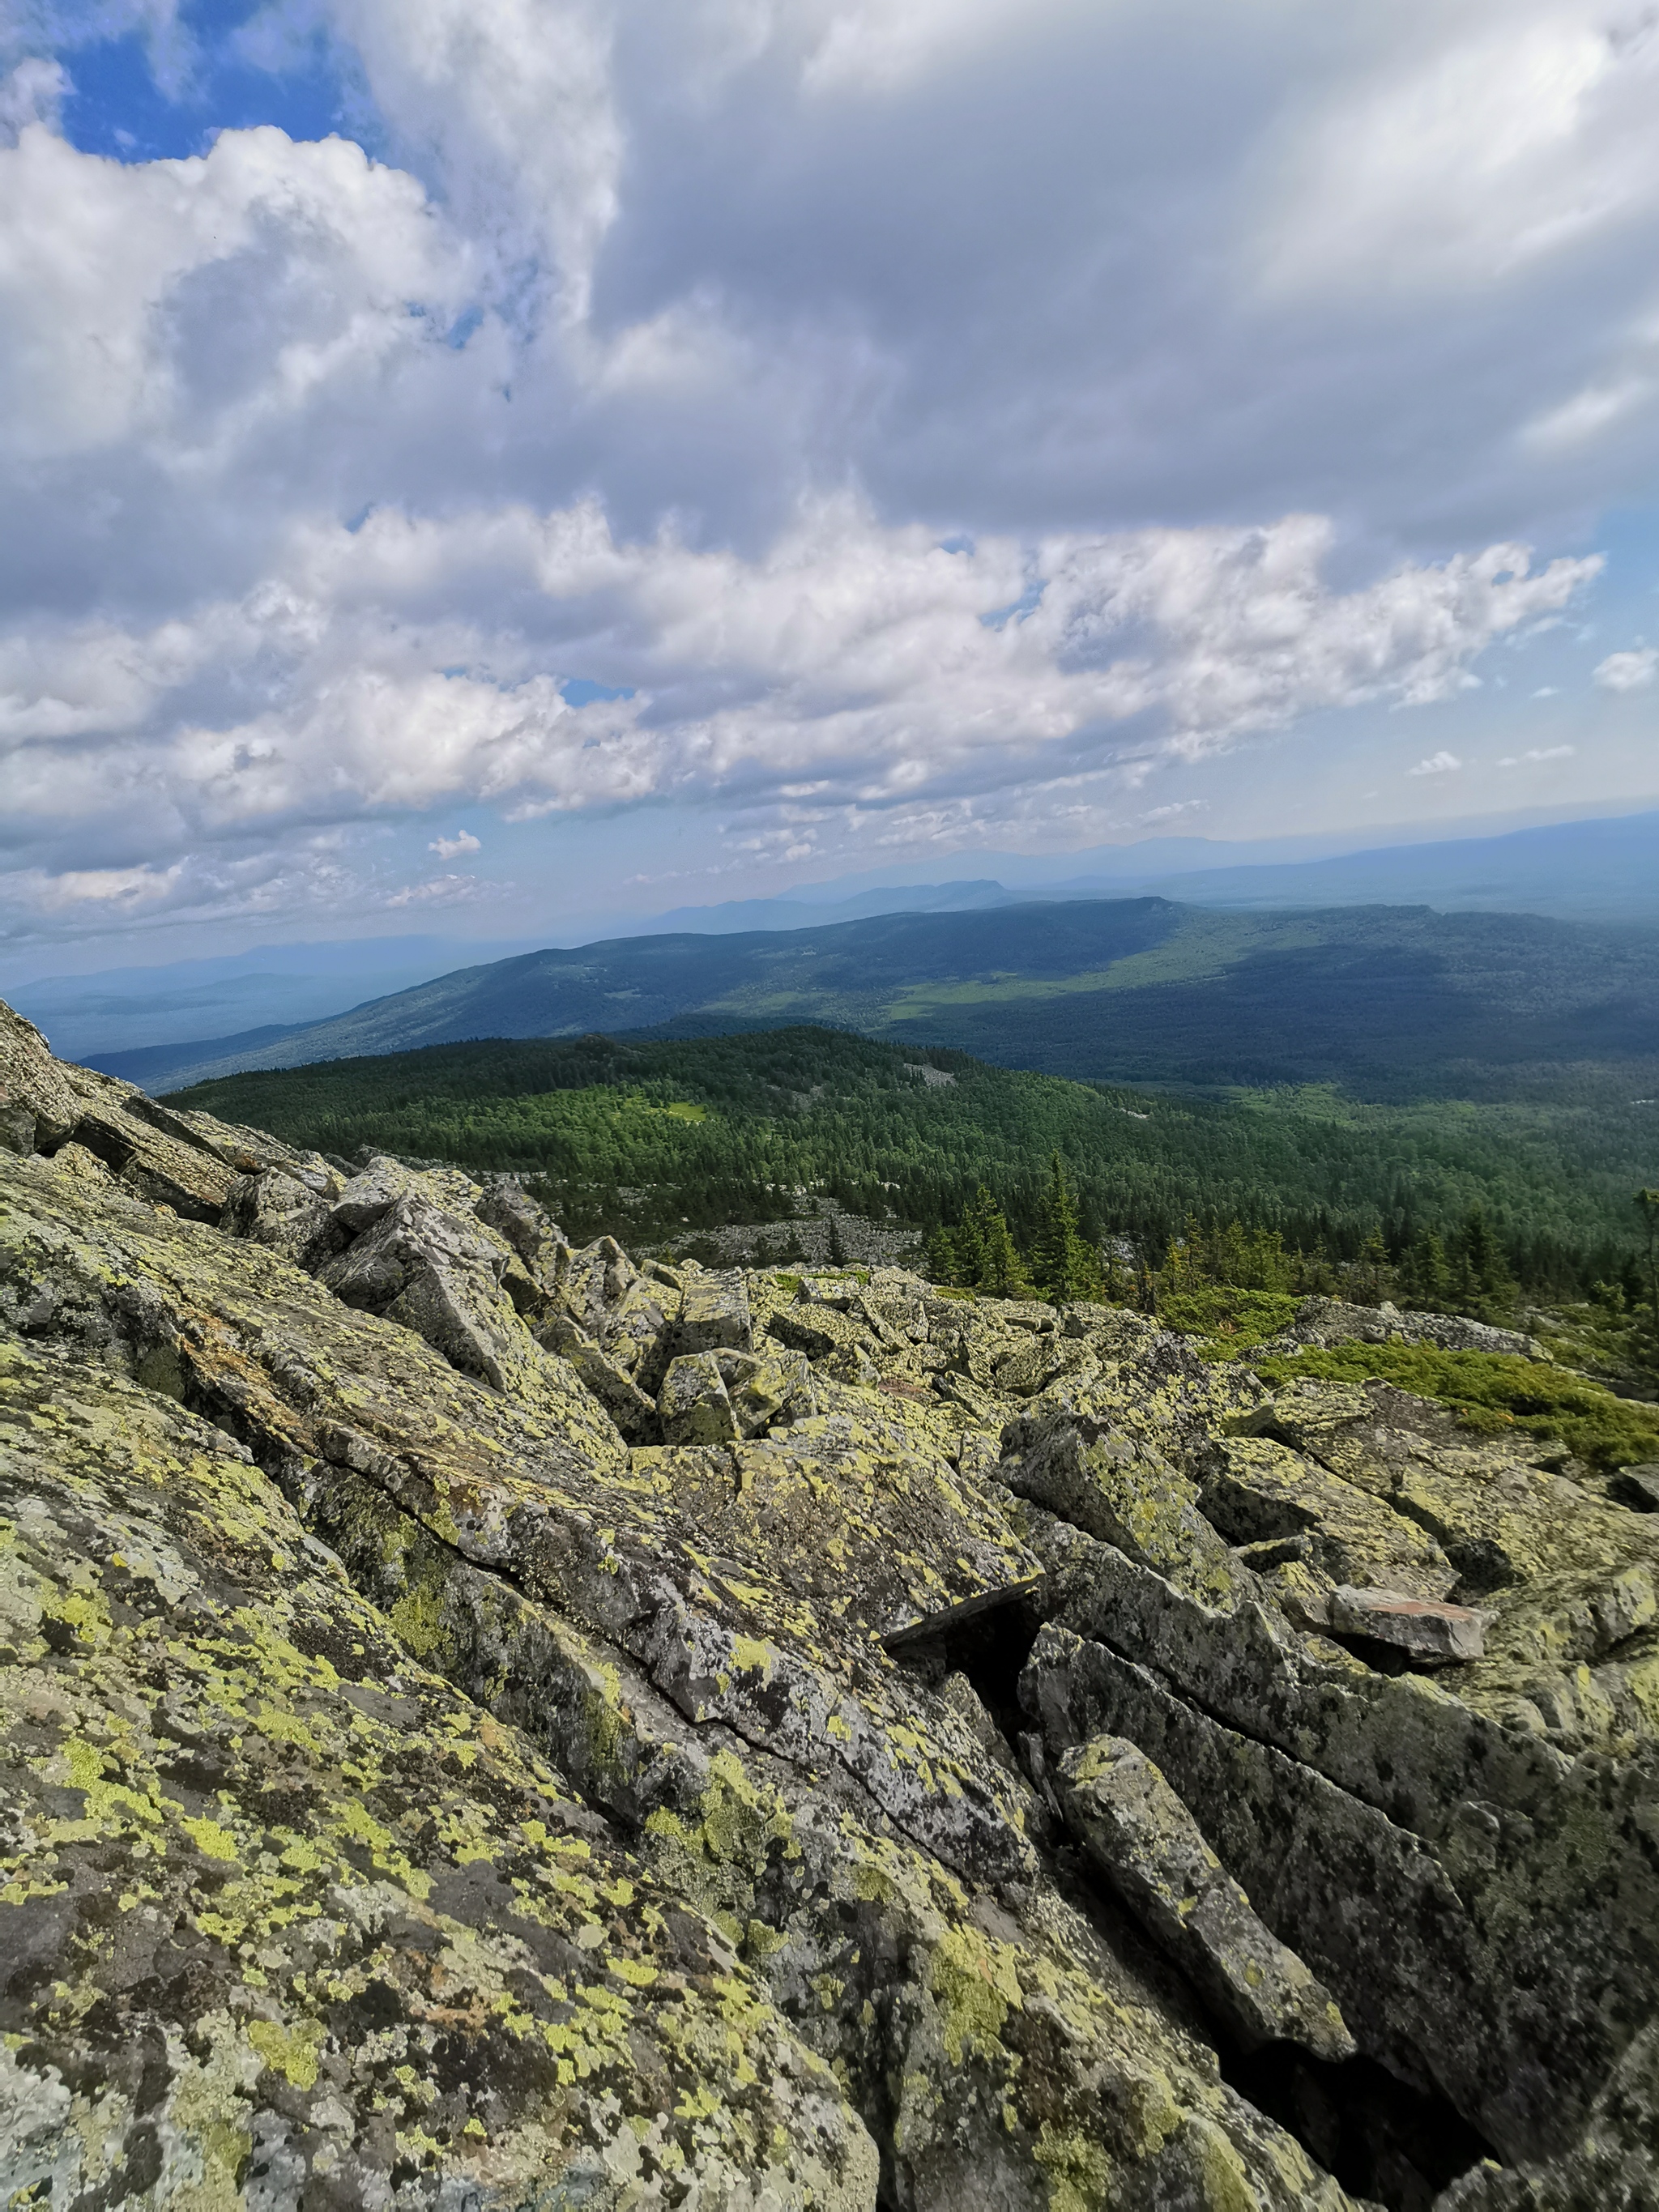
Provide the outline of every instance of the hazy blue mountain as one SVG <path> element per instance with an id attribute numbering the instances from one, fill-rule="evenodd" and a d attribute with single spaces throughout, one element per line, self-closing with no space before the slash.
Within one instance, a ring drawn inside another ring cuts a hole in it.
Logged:
<path id="1" fill-rule="evenodd" d="M 1253 910 L 1422 902 L 1443 910 L 1532 912 L 1572 919 L 1659 921 L 1659 812 L 1454 840 L 1309 856 L 1306 848 L 1334 841 L 1304 838 L 1236 843 L 1193 837 L 1161 838 L 1041 860 L 1011 854 L 982 855 L 986 874 L 937 884 L 886 884 L 855 877 L 799 887 L 781 896 L 684 908 L 647 920 L 609 921 L 606 938 L 804 930 L 890 914 L 989 910 L 1040 899 L 1099 899 L 1154 894 L 1192 905 Z M 260 1048 L 279 1042 L 277 1032 L 342 1015 L 364 1003 L 502 957 L 569 943 L 568 934 L 552 931 L 537 939 L 492 944 L 426 935 L 272 947 L 223 957 L 33 979 L 0 990 L 71 1056 L 172 1053 L 187 1042 L 196 1060 L 247 1048 L 257 1030 Z M 155 1072 L 185 1063 L 167 1056 L 143 1063 Z"/>
<path id="2" fill-rule="evenodd" d="M 1295 863 L 1187 868 L 1136 879 L 1135 889 L 1161 892 L 1193 904 L 1261 909 L 1355 904 L 1425 902 L 1441 909 L 1527 912 L 1571 919 L 1659 920 L 1659 811 L 1552 825 L 1486 837 L 1392 847 Z M 1049 895 L 1065 896 L 1122 889 L 1122 878 L 1085 875 L 1056 883 Z"/>
<path id="3" fill-rule="evenodd" d="M 553 1037 L 647 1030 L 689 1036 L 813 1021 L 902 1042 L 956 1046 L 999 1064 L 1074 1076 L 1196 1085 L 1337 1082 L 1364 1096 L 1505 1095 L 1531 1080 L 1527 1070 L 1628 1064 L 1633 1086 L 1646 1057 L 1659 1062 L 1659 929 L 1567 923 L 1534 916 L 1377 908 L 1266 915 L 1207 910 L 1153 898 L 1027 903 L 979 911 L 888 915 L 796 931 L 623 939 L 471 967 L 293 1031 L 105 1057 L 100 1064 L 159 1091 L 246 1068 L 274 1068 L 484 1037 Z"/>
<path id="4" fill-rule="evenodd" d="M 480 944 L 433 934 L 266 946 L 237 954 L 36 978 L 4 987 L 5 1000 L 46 1031 L 58 1055 L 76 1060 L 143 1046 L 155 1047 L 256 1027 L 274 1030 L 312 1023 L 372 999 L 428 980 L 466 961 L 501 957 L 529 948 L 526 940 Z"/>

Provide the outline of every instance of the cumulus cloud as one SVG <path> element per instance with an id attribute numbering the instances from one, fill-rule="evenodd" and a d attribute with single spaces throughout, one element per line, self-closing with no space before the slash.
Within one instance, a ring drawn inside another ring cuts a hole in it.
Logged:
<path id="1" fill-rule="evenodd" d="M 445 860 L 482 850 L 481 841 L 464 829 L 453 838 L 440 837 L 428 844 L 428 850 Z"/>
<path id="2" fill-rule="evenodd" d="M 1659 651 L 1649 647 L 1612 653 L 1599 663 L 1593 672 L 1593 681 L 1601 688 L 1622 694 L 1650 686 L 1659 669 Z"/>
<path id="3" fill-rule="evenodd" d="M 1501 769 L 1509 769 L 1525 764 L 1542 763 L 1574 757 L 1577 750 L 1571 743 L 1547 747 L 1529 749 L 1522 755 L 1501 757 L 1496 763 Z"/>
<path id="4" fill-rule="evenodd" d="M 1456 772 L 1462 769 L 1463 763 L 1460 758 L 1447 750 L 1443 749 L 1422 760 L 1407 772 L 1412 777 L 1430 777 Z"/>
<path id="5" fill-rule="evenodd" d="M 0 27 L 0 892 L 20 915 L 276 909 L 352 878 L 369 902 L 439 896 L 343 855 L 344 830 L 472 804 L 520 819 L 680 799 L 718 803 L 732 860 L 810 854 L 831 815 L 866 843 L 961 838 L 988 817 L 1061 836 L 1105 776 L 1131 791 L 1158 759 L 1196 761 L 1323 710 L 1454 699 L 1486 648 L 1559 616 L 1594 580 L 1581 520 L 1659 463 L 1659 302 L 1632 287 L 1659 240 L 1654 35 L 1623 0 L 1407 0 L 1377 23 L 1200 3 L 1205 35 L 1146 0 L 715 0 L 655 13 L 579 0 L 274 0 L 236 34 L 242 62 L 275 69 L 315 36 L 350 58 L 375 106 L 373 146 L 228 129 L 198 157 L 123 165 L 76 150 L 60 122 L 89 40 L 137 33 L 164 86 L 209 81 L 208 33 L 165 0 L 31 4 Z M 1604 690 L 1648 680 L 1646 649 L 1601 663 Z M 418 833 L 440 862 L 482 847 Z"/>
<path id="6" fill-rule="evenodd" d="M 1326 580 L 1329 526 L 1300 516 L 1260 530 L 1142 531 L 1024 545 L 994 537 L 950 552 L 919 526 L 884 526 L 858 501 L 807 504 L 789 530 L 754 560 L 659 538 L 619 541 L 593 503 L 543 515 L 520 507 L 421 522 L 386 511 L 358 527 L 296 532 L 284 568 L 240 604 L 211 603 L 158 638 L 64 635 L 40 666 L 12 640 L 7 842 L 175 854 L 202 842 L 475 801 L 520 817 L 675 797 L 730 799 L 798 825 L 838 806 L 901 812 L 1164 753 L 1193 759 L 1314 709 L 1380 698 L 1417 704 L 1453 694 L 1486 645 L 1561 609 L 1595 573 L 1585 560 L 1534 567 L 1515 546 L 1410 568 L 1346 593 Z M 633 691 L 571 706 L 564 687 L 577 672 L 605 689 Z M 445 860 L 481 846 L 465 831 L 428 848 Z M 516 617 L 510 631 L 491 615 L 504 598 Z M 252 715 L 234 709 L 251 692 L 265 702 Z"/>

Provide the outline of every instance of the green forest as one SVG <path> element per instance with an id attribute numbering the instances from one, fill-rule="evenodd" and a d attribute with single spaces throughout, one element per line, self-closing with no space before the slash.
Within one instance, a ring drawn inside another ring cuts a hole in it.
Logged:
<path id="1" fill-rule="evenodd" d="M 1570 1102 L 1358 1103 L 1327 1086 L 1278 1087 L 1211 1097 L 1174 1096 L 989 1066 L 953 1049 L 893 1046 L 827 1028 L 799 1027 L 688 1040 L 489 1041 L 227 1078 L 175 1095 L 179 1100 L 349 1158 L 362 1146 L 543 1178 L 550 1201 L 574 1237 L 612 1231 L 627 1243 L 682 1242 L 726 1223 L 784 1221 L 822 1201 L 927 1231 L 959 1225 L 985 1188 L 1023 1251 L 1032 1246 L 1054 1156 L 1060 1156 L 1085 1240 L 1116 1240 L 1128 1266 L 1158 1267 L 1190 1219 L 1275 1240 L 1311 1285 L 1320 1265 L 1402 1268 L 1425 1304 L 1468 1295 L 1468 1224 L 1480 1221 L 1476 1298 L 1509 1282 L 1540 1298 L 1582 1297 L 1600 1281 L 1636 1294 L 1642 1227 L 1632 1194 L 1659 1179 L 1659 1105 L 1595 1094 Z"/>

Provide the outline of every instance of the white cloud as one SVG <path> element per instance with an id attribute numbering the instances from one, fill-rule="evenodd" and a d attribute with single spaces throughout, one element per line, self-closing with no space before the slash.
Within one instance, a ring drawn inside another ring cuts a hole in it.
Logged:
<path id="1" fill-rule="evenodd" d="M 1659 668 L 1659 651 L 1649 647 L 1614 653 L 1600 662 L 1593 672 L 1593 681 L 1601 688 L 1620 693 L 1644 688 L 1652 683 Z"/>
<path id="2" fill-rule="evenodd" d="M 1407 772 L 1413 777 L 1435 776 L 1458 771 L 1464 766 L 1462 760 L 1449 750 L 1443 749 L 1424 759 Z"/>
<path id="3" fill-rule="evenodd" d="M 1650 214 L 1659 198 L 1659 150 L 1646 124 L 1659 83 L 1659 43 L 1649 13 L 1638 3 L 1595 9 L 1571 0 L 1509 0 L 1509 4 L 1401 9 L 1400 49 L 1366 82 L 1340 90 L 1313 118 L 1286 177 L 1290 188 L 1273 238 L 1271 266 L 1279 284 L 1407 285 L 1416 289 L 1508 277 L 1532 261 L 1566 251 L 1589 234 Z"/>
<path id="4" fill-rule="evenodd" d="M 1504 757 L 1496 763 L 1500 769 L 1509 769 L 1525 764 L 1542 763 L 1575 757 L 1577 748 L 1571 744 L 1568 744 L 1549 747 L 1531 749 L 1519 757 Z"/>
<path id="5" fill-rule="evenodd" d="M 1260 530 L 1155 530 L 1023 544 L 992 535 L 951 554 L 920 527 L 884 527 L 858 501 L 808 501 L 789 530 L 753 558 L 657 539 L 618 540 L 592 503 L 549 514 L 499 507 L 438 521 L 382 511 L 356 529 L 297 530 L 283 568 L 240 603 L 210 603 L 156 636 L 62 635 L 35 673 L 21 641 L 0 641 L 0 671 L 12 666 L 9 843 L 68 850 L 94 843 L 113 866 L 465 802 L 496 805 L 515 819 L 665 799 L 721 799 L 749 811 L 755 833 L 787 854 L 834 811 L 906 820 L 1115 769 L 1133 783 L 1158 756 L 1195 759 L 1310 711 L 1374 698 L 1416 703 L 1452 695 L 1482 648 L 1565 605 L 1595 573 L 1594 562 L 1559 562 L 1535 571 L 1513 546 L 1395 573 L 1346 592 L 1326 581 L 1329 527 L 1302 516 Z M 574 675 L 634 693 L 572 707 L 563 688 Z M 465 830 L 427 847 L 445 860 L 482 846 Z"/>
<path id="6" fill-rule="evenodd" d="M 42 59 L 43 0 L 0 112 L 0 847 L 16 908 L 71 915 L 62 884 L 121 883 L 123 898 L 264 912 L 355 867 L 376 904 L 404 887 L 314 839 L 468 804 L 516 816 L 717 799 L 732 853 L 809 853 L 825 839 L 969 838 L 992 819 L 1047 836 L 1173 758 L 1196 761 L 1327 710 L 1455 700 L 1495 639 L 1520 639 L 1583 593 L 1595 561 L 1533 562 L 1516 544 L 1591 544 L 1583 518 L 1659 472 L 1659 155 L 1649 123 L 1659 52 L 1631 0 L 1411 0 L 1368 18 L 1297 0 L 1175 16 L 1141 0 L 693 0 L 671 11 L 579 0 L 282 0 L 236 35 L 261 67 L 306 52 L 313 27 L 352 53 L 378 106 L 373 162 L 351 143 L 229 129 L 200 158 L 120 165 L 76 151 L 53 127 L 93 15 L 59 10 L 61 64 Z M 147 39 L 166 83 L 207 82 L 205 50 L 168 0 L 100 0 L 100 24 Z M 1648 680 L 1645 649 L 1601 662 L 1603 690 Z M 635 695 L 570 707 L 572 677 Z M 442 863 L 483 847 L 416 832 Z"/>

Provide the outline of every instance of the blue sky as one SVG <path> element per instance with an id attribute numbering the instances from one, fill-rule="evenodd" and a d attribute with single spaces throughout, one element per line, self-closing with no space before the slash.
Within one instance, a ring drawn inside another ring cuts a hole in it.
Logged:
<path id="1" fill-rule="evenodd" d="M 871 870 L 939 879 L 996 850 L 1054 856 L 1148 836 L 1421 835 L 1659 803 L 1659 33 L 1636 0 L 1404 0 L 1383 13 L 1269 0 L 0 0 L 0 958 L 37 965 L 53 943 L 148 959 L 272 939 L 434 927 L 491 939 Z"/>

